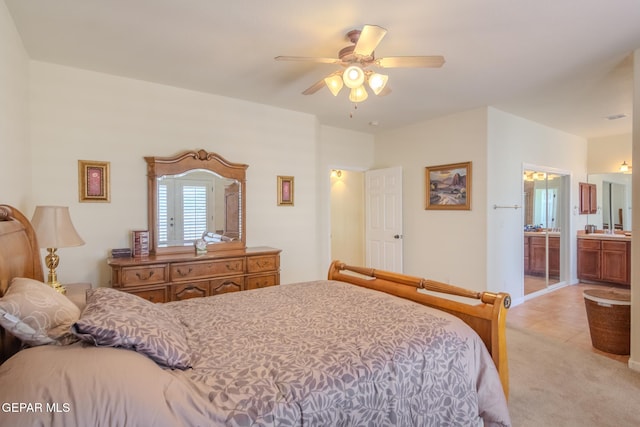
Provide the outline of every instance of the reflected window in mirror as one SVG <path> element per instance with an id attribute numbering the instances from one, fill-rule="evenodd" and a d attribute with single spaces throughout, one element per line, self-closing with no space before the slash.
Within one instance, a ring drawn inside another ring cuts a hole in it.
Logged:
<path id="1" fill-rule="evenodd" d="M 190 245 L 196 239 L 208 237 L 212 242 L 218 235 L 221 242 L 240 238 L 239 223 L 237 213 L 239 209 L 239 197 L 230 198 L 229 193 L 238 193 L 239 184 L 236 180 L 226 179 L 206 170 L 195 170 L 184 174 L 163 176 L 158 178 L 158 246 Z M 235 215 L 227 214 L 235 211 Z"/>
<path id="2" fill-rule="evenodd" d="M 560 223 L 558 216 L 559 212 L 558 203 L 562 189 L 562 185 L 561 175 L 533 170 L 525 170 L 523 177 L 524 183 L 524 222 L 525 230 L 544 229 L 556 229 L 560 228 Z"/>

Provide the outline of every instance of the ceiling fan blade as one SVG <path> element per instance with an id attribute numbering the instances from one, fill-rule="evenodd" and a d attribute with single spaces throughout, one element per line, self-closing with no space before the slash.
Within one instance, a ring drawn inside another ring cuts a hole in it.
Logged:
<path id="1" fill-rule="evenodd" d="M 373 25 L 365 25 L 362 30 L 354 50 L 354 54 L 366 57 L 371 56 L 378 45 L 387 33 L 387 30 L 379 26 Z"/>
<path id="2" fill-rule="evenodd" d="M 379 58 L 375 60 L 375 64 L 383 68 L 437 68 L 442 67 L 445 61 L 443 56 L 404 56 L 400 57 L 391 57 Z"/>
<path id="3" fill-rule="evenodd" d="M 274 58 L 277 61 L 288 61 L 309 62 L 322 63 L 333 64 L 337 64 L 341 63 L 341 60 L 336 58 L 309 57 L 289 56 L 278 56 Z"/>
<path id="4" fill-rule="evenodd" d="M 321 89 L 325 86 L 327 85 L 325 83 L 324 78 L 315 83 L 311 86 L 302 92 L 303 95 L 310 95 L 315 93 Z"/>

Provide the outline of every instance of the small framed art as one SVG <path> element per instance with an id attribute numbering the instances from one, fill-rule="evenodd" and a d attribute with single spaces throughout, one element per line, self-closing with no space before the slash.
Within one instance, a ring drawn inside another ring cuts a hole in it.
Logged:
<path id="1" fill-rule="evenodd" d="M 78 160 L 79 189 L 79 202 L 110 202 L 110 178 L 109 174 L 110 162 Z"/>
<path id="2" fill-rule="evenodd" d="M 471 186 L 472 182 L 471 177 L 472 166 L 471 162 L 458 163 L 427 167 L 425 169 L 426 187 L 426 204 L 425 209 L 440 210 L 471 210 Z"/>
<path id="3" fill-rule="evenodd" d="M 294 176 L 278 176 L 277 180 L 278 206 L 294 206 Z"/>

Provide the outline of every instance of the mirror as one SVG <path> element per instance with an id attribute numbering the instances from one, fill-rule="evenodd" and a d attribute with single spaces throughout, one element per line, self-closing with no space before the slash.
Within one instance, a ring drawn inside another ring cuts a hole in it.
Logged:
<path id="1" fill-rule="evenodd" d="M 247 165 L 229 162 L 217 154 L 200 150 L 184 152 L 174 157 L 144 157 L 147 164 L 148 196 L 148 215 L 150 234 L 150 248 L 152 254 L 187 252 L 194 252 L 194 242 L 198 239 L 202 239 L 207 243 L 206 247 L 207 251 L 238 249 L 245 248 L 245 178 Z"/>
<path id="2" fill-rule="evenodd" d="M 554 230 L 559 228 L 558 207 L 558 197 L 561 192 L 561 175 L 531 170 L 525 170 L 523 178 L 524 180 L 524 223 L 525 231 L 540 231 L 548 229 Z"/>
<path id="3" fill-rule="evenodd" d="M 524 266 L 524 296 L 537 292 L 562 281 L 562 268 L 567 239 L 563 237 L 568 227 L 564 226 L 567 220 L 568 202 L 567 193 L 569 176 L 563 174 L 536 169 L 525 169 L 523 176 Z"/>
<path id="4" fill-rule="evenodd" d="M 608 173 L 604 174 L 589 174 L 588 178 L 588 182 L 596 185 L 597 191 L 597 213 L 588 216 L 588 223 L 596 225 L 598 229 L 608 230 L 609 229 L 630 231 L 632 227 L 631 215 L 632 189 L 631 179 L 633 175 L 622 173 Z"/>

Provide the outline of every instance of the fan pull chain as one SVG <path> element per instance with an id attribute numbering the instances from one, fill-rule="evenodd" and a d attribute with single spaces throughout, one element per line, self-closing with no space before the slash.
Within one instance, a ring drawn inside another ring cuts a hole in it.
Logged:
<path id="1" fill-rule="evenodd" d="M 355 112 L 355 110 L 359 109 L 358 108 L 358 106 L 355 102 L 353 105 L 354 105 L 354 111 L 350 112 L 349 117 L 352 118 L 353 118 L 353 116 Z"/>

